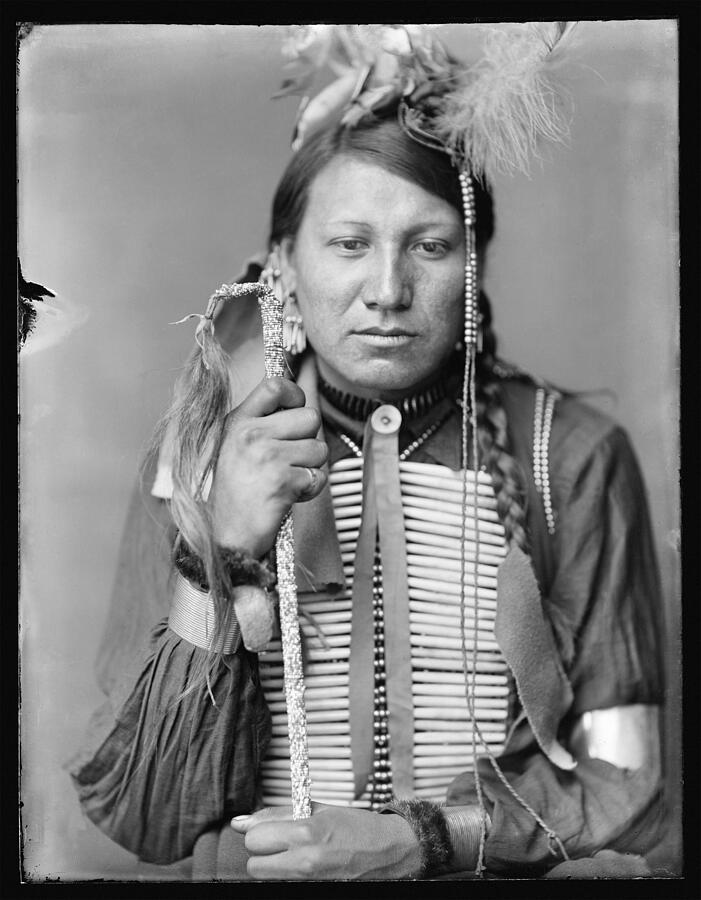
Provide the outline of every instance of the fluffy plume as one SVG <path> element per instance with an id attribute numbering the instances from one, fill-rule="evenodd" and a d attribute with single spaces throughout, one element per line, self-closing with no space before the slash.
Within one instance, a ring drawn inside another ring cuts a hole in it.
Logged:
<path id="1" fill-rule="evenodd" d="M 284 47 L 288 74 L 277 96 L 303 94 L 292 147 L 297 149 L 306 137 L 336 119 L 349 128 L 383 108 L 397 104 L 403 125 L 418 141 L 449 151 L 456 160 L 465 159 L 477 177 L 503 172 L 528 172 L 530 158 L 538 155 L 538 140 L 564 141 L 569 127 L 549 75 L 563 55 L 562 51 L 576 23 L 556 22 L 487 26 L 471 25 L 485 34 L 482 59 L 468 67 L 453 58 L 436 38 L 432 29 L 414 25 L 316 26 L 293 26 Z M 317 74 L 326 66 L 337 78 L 310 101 L 309 93 Z"/>
<path id="2" fill-rule="evenodd" d="M 572 31 L 573 23 L 530 23 L 505 29 L 494 27 L 488 28 L 482 59 L 464 73 L 458 87 L 444 95 L 441 109 L 432 122 L 433 133 L 450 149 L 466 157 L 474 174 L 490 176 L 497 172 L 528 172 L 530 159 L 538 154 L 538 139 L 561 141 L 568 136 L 568 124 L 559 105 L 559 98 L 550 81 L 549 74 L 554 62 L 559 60 L 563 41 Z"/>

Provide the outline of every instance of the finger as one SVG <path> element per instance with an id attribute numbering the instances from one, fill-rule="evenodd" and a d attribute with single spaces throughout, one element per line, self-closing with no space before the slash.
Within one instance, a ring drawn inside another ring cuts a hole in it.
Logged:
<path id="1" fill-rule="evenodd" d="M 293 466 L 291 469 L 291 485 L 293 490 L 296 495 L 296 502 L 305 502 L 310 500 L 317 496 L 323 489 L 326 484 L 328 476 L 325 470 L 320 468 L 304 466 L 304 467 Z"/>
<path id="2" fill-rule="evenodd" d="M 293 440 L 305 438 L 313 438 L 317 436 L 321 423 L 320 413 L 312 407 L 302 407 L 304 408 L 286 409 L 278 411 L 258 420 L 266 435 L 272 438 L 283 440 Z"/>
<path id="3" fill-rule="evenodd" d="M 268 855 L 282 853 L 297 845 L 299 841 L 296 837 L 299 827 L 297 822 L 287 818 L 287 820 L 266 820 L 255 825 L 248 830 L 245 835 L 245 847 L 249 853 L 257 855 Z"/>
<path id="4" fill-rule="evenodd" d="M 252 814 L 235 816 L 231 821 L 231 826 L 237 830 L 244 833 L 255 825 L 267 820 L 292 820 L 292 808 L 289 806 L 280 806 L 278 807 L 266 807 Z"/>
<path id="5" fill-rule="evenodd" d="M 233 412 L 233 416 L 256 417 L 266 416 L 281 408 L 288 409 L 303 407 L 306 399 L 303 391 L 296 383 L 280 377 L 263 379 Z"/>
<path id="6" fill-rule="evenodd" d="M 276 880 L 280 879 L 290 880 L 303 879 L 315 877 L 311 867 L 300 864 L 298 852 L 290 851 L 271 854 L 254 854 L 249 857 L 246 864 L 247 874 L 251 879 L 260 880 Z"/>
<path id="7" fill-rule="evenodd" d="M 328 454 L 328 448 L 325 442 L 310 438 L 306 439 L 280 442 L 281 455 L 293 466 L 319 468 L 326 462 Z"/>

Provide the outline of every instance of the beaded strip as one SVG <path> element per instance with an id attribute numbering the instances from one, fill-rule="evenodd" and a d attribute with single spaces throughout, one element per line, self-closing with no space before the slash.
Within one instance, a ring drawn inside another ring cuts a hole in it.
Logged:
<path id="1" fill-rule="evenodd" d="M 560 394 L 554 391 L 547 391 L 543 388 L 538 388 L 535 397 L 533 441 L 533 472 L 536 488 L 542 499 L 545 514 L 548 533 L 553 536 L 555 530 L 555 515 L 552 503 L 549 472 L 549 445 L 555 404 Z"/>
<path id="2" fill-rule="evenodd" d="M 311 816 L 311 786 L 309 774 L 306 710 L 304 700 L 305 686 L 298 613 L 292 512 L 288 512 L 281 524 L 276 540 L 276 558 L 281 636 L 284 665 L 284 679 L 287 710 L 293 820 Z M 269 287 L 258 285 L 260 309 L 263 327 L 265 371 L 267 377 L 284 376 L 286 366 L 282 349 L 282 304 Z"/>
<path id="3" fill-rule="evenodd" d="M 370 783 L 370 807 L 375 809 L 387 803 L 392 797 L 392 778 L 389 754 L 388 711 L 386 695 L 386 680 L 384 654 L 385 644 L 382 574 L 381 558 L 377 546 L 374 565 L 373 586 L 374 650 L 373 657 L 374 679 L 373 714 L 374 748 L 373 753 L 373 770 Z"/>

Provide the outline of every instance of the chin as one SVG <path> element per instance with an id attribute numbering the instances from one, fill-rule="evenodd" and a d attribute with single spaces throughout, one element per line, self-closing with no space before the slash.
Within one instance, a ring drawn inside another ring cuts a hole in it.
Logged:
<path id="1" fill-rule="evenodd" d="M 384 360 L 371 362 L 348 373 L 347 379 L 357 392 L 361 392 L 370 396 L 399 395 L 410 393 L 419 385 L 431 378 L 434 373 L 442 366 L 438 365 L 427 369 L 416 366 L 398 364 L 396 360 L 392 361 Z"/>

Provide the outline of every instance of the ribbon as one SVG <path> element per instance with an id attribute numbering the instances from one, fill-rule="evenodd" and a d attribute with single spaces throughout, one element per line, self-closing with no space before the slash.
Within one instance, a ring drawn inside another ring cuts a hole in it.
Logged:
<path id="1" fill-rule="evenodd" d="M 382 573 L 389 744 L 393 788 L 397 795 L 409 796 L 414 792 L 413 741 L 414 726 L 411 673 L 409 603 L 405 534 L 398 461 L 398 435 L 402 416 L 396 408 L 385 405 L 376 410 L 366 424 L 364 437 L 363 510 L 356 555 L 352 597 L 351 645 L 349 681 L 349 710 L 353 767 L 356 798 L 364 792 L 372 768 L 373 752 L 374 627 L 373 612 L 373 581 L 376 545 L 379 536 L 380 557 L 383 562 Z"/>

